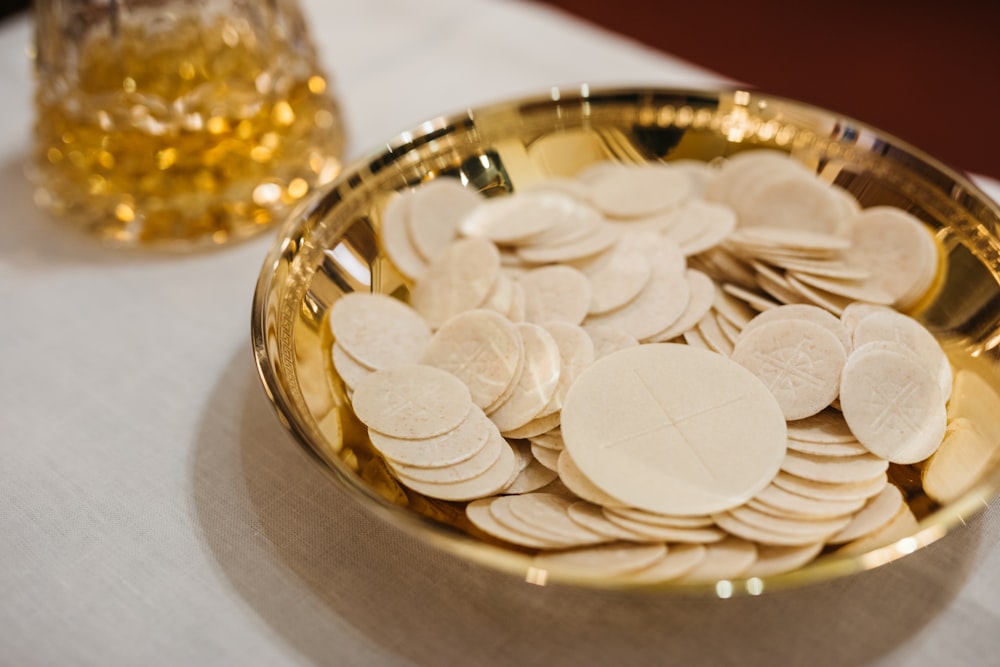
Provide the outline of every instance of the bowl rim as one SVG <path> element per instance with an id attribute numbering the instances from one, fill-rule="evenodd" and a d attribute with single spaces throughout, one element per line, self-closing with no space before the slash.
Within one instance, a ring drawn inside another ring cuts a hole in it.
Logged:
<path id="1" fill-rule="evenodd" d="M 622 577 L 591 578 L 556 572 L 552 578 L 530 565 L 530 555 L 487 543 L 384 498 L 367 485 L 342 461 L 329 462 L 311 443 L 311 435 L 296 418 L 296 411 L 273 367 L 268 345 L 268 304 L 281 258 L 299 245 L 301 229 L 323 200 L 357 173 L 398 152 L 441 136 L 446 130 L 474 125 L 476 117 L 537 104 L 577 103 L 617 97 L 670 96 L 719 100 L 725 95 L 748 95 L 754 99 L 824 116 L 875 135 L 960 186 L 1000 220 L 1000 207 L 967 176 L 918 148 L 878 128 L 835 111 L 764 91 L 740 86 L 703 88 L 660 86 L 583 86 L 552 87 L 546 92 L 502 99 L 426 120 L 351 159 L 334 180 L 301 202 L 281 226 L 266 256 L 255 285 L 250 322 L 251 345 L 258 377 L 277 417 L 306 455 L 320 465 L 321 469 L 370 512 L 421 541 L 443 552 L 537 585 L 563 585 L 586 589 L 605 589 L 646 594 L 727 598 L 818 584 L 876 568 L 928 546 L 985 509 L 1000 493 L 1000 466 L 994 457 L 991 469 L 964 494 L 918 521 L 916 531 L 891 543 L 852 556 L 830 554 L 797 570 L 764 577 L 746 577 L 692 584 L 684 583 L 636 584 Z"/>

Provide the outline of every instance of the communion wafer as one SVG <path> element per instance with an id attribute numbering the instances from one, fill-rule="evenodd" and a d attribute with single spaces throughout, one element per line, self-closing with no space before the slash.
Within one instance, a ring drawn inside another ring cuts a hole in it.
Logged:
<path id="1" fill-rule="evenodd" d="M 609 544 L 563 551 L 542 553 L 534 557 L 532 566 L 539 569 L 555 569 L 571 572 L 578 575 L 603 577 L 627 574 L 638 571 L 651 566 L 667 554 L 667 546 L 661 543 L 639 544 L 624 542 L 617 542 Z"/>
<path id="2" fill-rule="evenodd" d="M 455 376 L 438 368 L 417 364 L 407 364 L 375 372 L 359 382 L 354 391 L 352 402 L 355 414 L 368 428 L 387 435 L 410 439 L 428 438 L 440 435 L 458 427 L 473 407 L 468 388 Z"/>
<path id="3" fill-rule="evenodd" d="M 408 229 L 412 206 L 412 190 L 407 190 L 393 195 L 387 203 L 382 215 L 379 238 L 387 256 L 400 273 L 411 280 L 419 279 L 425 272 L 429 264 L 419 254 L 414 246 Z"/>
<path id="4" fill-rule="evenodd" d="M 803 319 L 789 319 L 764 323 L 758 326 L 748 325 L 734 347 L 732 358 L 759 378 L 770 390 L 779 404 L 786 419 L 794 420 L 812 416 L 829 406 L 839 393 L 841 372 L 847 356 L 842 343 L 828 328 Z"/>
<path id="5" fill-rule="evenodd" d="M 527 493 L 541 489 L 558 478 L 554 460 L 544 463 L 538 458 L 533 456 L 527 464 L 502 491 L 505 494 L 516 494 Z"/>
<path id="6" fill-rule="evenodd" d="M 636 582 L 651 583 L 665 582 L 675 580 L 694 570 L 705 558 L 707 551 L 705 546 L 700 544 L 671 544 L 663 557 L 647 567 L 629 574 L 629 579 Z"/>
<path id="7" fill-rule="evenodd" d="M 443 483 L 433 483 L 408 479 L 404 481 L 405 485 L 423 495 L 442 500 L 455 501 L 467 501 L 492 495 L 498 493 L 509 483 L 516 471 L 517 459 L 512 448 L 505 441 L 502 446 L 500 455 L 496 462 L 483 473 L 474 477 L 455 482 Z"/>
<path id="8" fill-rule="evenodd" d="M 524 360 L 513 391 L 509 397 L 493 410 L 487 410 L 487 414 L 503 433 L 527 424 L 545 408 L 554 395 L 557 388 L 560 374 L 560 359 L 559 348 L 551 334 L 540 326 L 528 323 L 521 323 L 514 325 L 523 342 Z"/>
<path id="9" fill-rule="evenodd" d="M 421 439 L 393 437 L 376 431 L 370 431 L 369 436 L 373 446 L 382 456 L 392 462 L 415 467 L 437 467 L 454 465 L 469 459 L 482 450 L 495 427 L 480 409 L 472 407 L 461 423 L 453 429 L 437 436 Z"/>
<path id="10" fill-rule="evenodd" d="M 734 537 L 727 537 L 726 539 L 705 546 L 705 552 L 702 560 L 692 569 L 683 575 L 678 581 L 689 583 L 697 583 L 712 582 L 722 579 L 730 579 L 743 577 L 757 559 L 757 547 L 753 542 Z"/>
<path id="11" fill-rule="evenodd" d="M 335 302 L 330 311 L 329 324 L 336 341 L 352 358 L 368 368 L 377 370 L 399 364 L 416 362 L 430 339 L 431 331 L 424 319 L 405 303 L 384 294 L 352 292 L 344 295 Z"/>
<path id="12" fill-rule="evenodd" d="M 493 497 L 474 500 L 465 506 L 465 514 L 472 524 L 489 535 L 510 543 L 526 547 L 540 549 L 554 546 L 552 541 L 547 539 L 534 537 L 506 526 L 495 518 L 490 510 Z"/>
<path id="13" fill-rule="evenodd" d="M 503 399 L 518 379 L 524 363 L 524 342 L 515 325 L 501 315 L 489 310 L 475 309 L 459 313 L 444 323 L 428 342 L 423 353 L 421 362 L 445 370 L 461 380 L 469 389 L 473 402 L 479 407 L 487 409 Z"/>
<path id="14" fill-rule="evenodd" d="M 860 509 L 867 500 L 863 498 L 856 498 L 844 500 L 817 499 L 797 494 L 782 488 L 773 483 L 763 489 L 747 505 L 761 511 L 779 516 L 817 517 L 824 518 L 848 515 Z"/>
<path id="15" fill-rule="evenodd" d="M 741 504 L 766 485 L 777 471 L 786 448 L 785 420 L 776 401 L 764 385 L 748 371 L 721 356 L 677 344 L 652 344 L 624 350 L 599 360 L 581 375 L 568 393 L 562 413 L 561 430 L 565 446 L 582 473 L 607 494 L 632 506 L 651 511 L 682 515 L 706 514 Z"/>
<path id="16" fill-rule="evenodd" d="M 685 308 L 673 323 L 653 336 L 654 342 L 664 342 L 677 337 L 693 327 L 706 316 L 713 306 L 715 300 L 716 288 L 711 279 L 702 272 L 694 269 L 688 269 L 685 274 L 685 279 L 688 285 L 688 302 Z"/>
<path id="17" fill-rule="evenodd" d="M 762 545 L 758 547 L 756 561 L 744 574 L 748 577 L 768 577 L 794 570 L 812 561 L 820 552 L 824 545 L 821 541 L 816 543 L 799 546 L 780 546 Z"/>
<path id="18" fill-rule="evenodd" d="M 947 415 L 938 377 L 909 355 L 878 348 L 854 351 L 845 364 L 841 384 L 840 400 L 844 417 L 856 437 L 872 452 L 891 462 L 905 464 L 914 463 L 928 458 L 940 444 L 945 434 Z"/>
<path id="19" fill-rule="evenodd" d="M 848 524 L 828 539 L 831 544 L 840 544 L 852 541 L 873 533 L 889 523 L 901 510 L 905 504 L 902 492 L 894 484 L 888 484 L 878 495 L 868 500 L 866 504 L 851 520 Z"/>
<path id="20" fill-rule="evenodd" d="M 431 263 L 421 279 L 415 284 L 411 297 L 412 306 L 433 328 L 437 328 L 451 317 L 462 312 L 482 305 L 490 294 L 498 278 L 500 271 L 499 251 L 490 241 L 476 238 L 465 238 L 452 243 L 436 262 Z"/>
<path id="21" fill-rule="evenodd" d="M 477 191 L 465 187 L 454 178 L 437 178 L 412 191 L 411 211 L 408 220 L 408 230 L 414 247 L 421 258 L 428 262 L 433 262 L 445 251 L 457 235 L 459 223 L 465 215 L 483 201 L 481 196 Z"/>
<path id="22" fill-rule="evenodd" d="M 494 427 L 493 429 L 487 429 L 487 436 L 479 450 L 469 457 L 461 461 L 445 465 L 425 466 L 414 466 L 387 459 L 387 463 L 390 469 L 405 482 L 413 481 L 445 484 L 458 482 L 472 478 L 484 473 L 498 461 L 506 442 Z"/>
<path id="23" fill-rule="evenodd" d="M 647 540 L 643 537 L 609 520 L 605 515 L 604 509 L 599 505 L 583 500 L 579 500 L 568 506 L 567 513 L 572 520 L 594 532 L 617 540 L 621 540 L 642 542 Z"/>

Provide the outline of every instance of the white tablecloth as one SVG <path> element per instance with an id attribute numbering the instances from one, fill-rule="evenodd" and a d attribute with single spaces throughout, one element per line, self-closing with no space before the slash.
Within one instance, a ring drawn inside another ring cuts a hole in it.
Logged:
<path id="1" fill-rule="evenodd" d="M 214 252 L 182 256 L 150 256 L 101 250 L 68 237 L 36 211 L 20 170 L 29 143 L 31 78 L 24 51 L 31 39 L 31 21 L 23 16 L 0 27 L 0 341 L 4 354 L 0 367 L 0 665 L 332 665 L 996 664 L 1000 641 L 1000 515 L 995 506 L 933 546 L 866 575 L 755 599 L 669 600 L 532 586 L 454 559 L 376 520 L 321 473 L 277 422 L 255 376 L 248 337 L 251 294 L 271 237 Z M 492 0 L 369 0 L 347 4 L 312 0 L 303 3 L 327 67 L 334 74 L 350 131 L 350 155 L 358 154 L 434 115 L 558 85 L 635 83 L 701 86 L 723 81 L 709 72 L 533 5 Z"/>

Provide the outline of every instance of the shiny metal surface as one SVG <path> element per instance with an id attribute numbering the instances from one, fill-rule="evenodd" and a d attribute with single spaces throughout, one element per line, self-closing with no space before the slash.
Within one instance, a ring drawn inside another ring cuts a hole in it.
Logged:
<path id="1" fill-rule="evenodd" d="M 560 572 L 535 572 L 526 553 L 469 536 L 461 505 L 426 499 L 397 485 L 367 444 L 363 429 L 353 417 L 329 360 L 330 336 L 324 317 L 331 304 L 346 291 L 367 290 L 406 296 L 407 284 L 383 256 L 378 240 L 381 212 L 390 193 L 447 174 L 490 196 L 500 196 L 552 176 L 570 176 L 595 161 L 611 158 L 627 161 L 694 159 L 709 160 L 753 148 L 776 148 L 790 153 L 825 179 L 851 191 L 864 206 L 891 205 L 906 209 L 933 227 L 944 257 L 933 289 L 911 312 L 938 335 L 957 369 L 969 368 L 1000 389 L 997 348 L 1000 342 L 1000 210 L 967 179 L 914 148 L 862 123 L 796 102 L 747 91 L 691 91 L 653 88 L 591 90 L 585 86 L 579 89 L 554 89 L 538 97 L 501 103 L 426 122 L 350 165 L 332 185 L 301 206 L 283 227 L 261 271 L 253 305 L 252 340 L 261 379 L 280 419 L 331 477 L 382 518 L 454 554 L 540 584 L 560 582 L 596 587 L 627 587 L 622 580 L 583 581 Z M 992 462 L 961 496 L 941 507 L 922 492 L 916 467 L 892 472 L 920 523 L 916 532 L 892 544 L 850 558 L 829 554 L 800 570 L 779 576 L 694 586 L 666 584 L 641 588 L 645 592 L 706 594 L 713 596 L 752 595 L 867 570 L 899 558 L 945 535 L 1000 492 L 1000 442 L 993 442 Z M 972 398 L 970 413 L 991 413 L 1000 426 L 1000 406 L 985 396 Z"/>

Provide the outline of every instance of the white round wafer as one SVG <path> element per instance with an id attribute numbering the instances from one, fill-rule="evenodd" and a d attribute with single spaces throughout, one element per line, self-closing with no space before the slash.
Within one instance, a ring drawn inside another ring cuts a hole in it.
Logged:
<path id="1" fill-rule="evenodd" d="M 529 493 L 540 489 L 560 477 L 556 471 L 555 463 L 557 456 L 552 456 L 551 467 L 545 464 L 534 455 L 533 445 L 531 448 L 528 464 L 524 466 L 511 483 L 504 487 L 503 493 Z"/>
<path id="2" fill-rule="evenodd" d="M 352 404 L 356 417 L 372 430 L 399 438 L 416 439 L 431 438 L 455 429 L 466 418 L 472 406 L 469 390 L 463 382 L 446 371 L 426 365 L 408 364 L 377 371 L 361 380 L 354 389 Z"/>
<path id="3" fill-rule="evenodd" d="M 784 489 L 772 483 L 756 495 L 750 502 L 758 501 L 765 507 L 757 507 L 762 511 L 774 514 L 807 517 L 834 517 L 847 515 L 860 509 L 865 503 L 866 499 L 860 498 L 845 500 L 821 500 L 800 495 Z"/>
<path id="4" fill-rule="evenodd" d="M 815 481 L 791 474 L 781 470 L 772 481 L 774 485 L 786 490 L 811 498 L 823 500 L 845 501 L 855 499 L 866 499 L 878 493 L 889 482 L 885 472 L 880 473 L 867 480 L 845 483 Z"/>
<path id="5" fill-rule="evenodd" d="M 983 435 L 972 421 L 964 417 L 960 417 L 952 421 L 939 448 L 923 467 L 921 477 L 922 485 L 928 496 L 943 504 L 953 501 L 967 491 L 979 480 L 995 456 L 996 446 Z"/>
<path id="6" fill-rule="evenodd" d="M 591 256 L 608 249 L 620 238 L 620 232 L 605 222 L 592 227 L 585 236 L 556 244 L 534 245 L 520 246 L 516 252 L 523 261 L 540 264 L 556 262 L 567 262 Z"/>
<path id="7" fill-rule="evenodd" d="M 711 349 L 726 356 L 731 356 L 734 350 L 734 345 L 724 333 L 719 325 L 716 317 L 713 311 L 709 311 L 697 324 L 697 329 Z"/>
<path id="8" fill-rule="evenodd" d="M 845 515 L 823 518 L 816 517 L 802 518 L 795 518 L 788 515 L 779 516 L 756 510 L 745 505 L 729 510 L 728 514 L 745 523 L 762 529 L 792 536 L 811 537 L 814 542 L 817 535 L 832 535 L 842 529 L 850 523 L 852 517 Z"/>
<path id="9" fill-rule="evenodd" d="M 620 240 L 617 245 L 605 254 L 609 256 L 595 268 L 584 271 L 591 285 L 591 295 L 588 313 L 598 314 L 610 311 L 625 305 L 637 296 L 652 277 L 652 268 L 644 251 Z"/>
<path id="10" fill-rule="evenodd" d="M 541 325 L 552 337 L 559 349 L 559 380 L 555 391 L 550 401 L 538 416 L 544 416 L 561 410 L 564 398 L 572 384 L 581 372 L 594 362 L 594 344 L 589 335 L 579 326 L 563 322 L 546 322 Z"/>
<path id="11" fill-rule="evenodd" d="M 732 233 L 729 240 L 731 244 L 748 249 L 752 255 L 754 250 L 769 250 L 785 253 L 789 256 L 802 255 L 826 255 L 850 248 L 850 241 L 839 235 L 803 227 L 766 226 L 743 227 Z"/>
<path id="12" fill-rule="evenodd" d="M 487 436 L 479 450 L 470 457 L 455 463 L 430 467 L 426 466 L 416 466 L 400 463 L 387 458 L 387 465 L 405 485 L 411 481 L 444 484 L 454 483 L 473 478 L 483 473 L 497 462 L 506 443 L 497 430 L 493 428 L 487 430 Z"/>
<path id="13" fill-rule="evenodd" d="M 662 233 L 677 243 L 684 255 L 689 256 L 701 253 L 719 244 L 726 239 L 736 226 L 736 214 L 727 206 L 698 199 L 692 199 L 680 206 L 673 214 L 672 224 Z"/>
<path id="14" fill-rule="evenodd" d="M 839 392 L 840 377 L 846 358 L 846 352 L 841 341 L 828 328 L 803 319 L 786 319 L 747 327 L 736 343 L 732 356 L 733 360 L 750 370 L 765 384 L 775 397 L 787 420 L 796 420 L 811 416 L 829 406 Z"/>
<path id="15" fill-rule="evenodd" d="M 512 439 L 533 437 L 547 433 L 559 426 L 561 414 L 557 412 L 541 417 L 537 417 L 521 427 L 504 432 L 505 436 Z"/>
<path id="16" fill-rule="evenodd" d="M 799 533 L 792 533 L 777 531 L 748 523 L 727 512 L 713 515 L 718 525 L 731 535 L 763 545 L 776 546 L 802 546 L 824 541 L 830 535 L 830 531 L 819 531 Z"/>
<path id="17" fill-rule="evenodd" d="M 836 232 L 840 225 L 842 211 L 838 208 L 838 199 L 829 186 L 817 179 L 791 175 L 785 178 L 775 179 L 747 194 L 746 198 L 736 205 L 740 225 L 746 227 L 761 226 L 805 229 L 826 233 Z"/>
<path id="18" fill-rule="evenodd" d="M 525 291 L 525 318 L 527 322 L 539 323 L 551 321 L 562 321 L 577 325 L 582 323 L 587 314 L 591 299 L 591 290 L 590 281 L 579 271 L 566 265 L 552 265 L 528 271 L 517 278 Z"/>
<path id="19" fill-rule="evenodd" d="M 644 340 L 657 334 L 673 324 L 685 310 L 690 297 L 690 290 L 684 273 L 676 273 L 664 270 L 658 266 L 654 266 L 652 278 L 639 295 L 626 305 L 614 311 L 600 315 L 587 317 L 587 322 L 612 325 L 620 328 L 639 340 Z"/>
<path id="20" fill-rule="evenodd" d="M 789 449 L 781 465 L 781 469 L 796 476 L 820 482 L 847 484 L 870 480 L 886 470 L 889 462 L 873 454 L 845 457 L 826 457 L 800 453 Z"/>
<path id="21" fill-rule="evenodd" d="M 795 294 L 801 296 L 802 300 L 819 306 L 828 310 L 832 313 L 839 316 L 843 311 L 846 306 L 854 301 L 850 298 L 839 295 L 805 284 L 794 276 L 785 273 L 785 278 L 790 288 Z"/>
<path id="22" fill-rule="evenodd" d="M 751 542 L 734 537 L 729 537 L 721 541 L 705 546 L 704 558 L 691 570 L 682 576 L 679 581 L 691 583 L 706 583 L 724 579 L 733 579 L 743 577 L 757 559 L 757 546 Z"/>
<path id="23" fill-rule="evenodd" d="M 746 304 L 756 311 L 760 312 L 779 307 L 780 303 L 755 292 L 746 289 L 731 283 L 724 283 L 722 288 L 725 292 Z"/>
<path id="24" fill-rule="evenodd" d="M 821 541 L 810 545 L 785 547 L 762 545 L 758 547 L 757 560 L 744 575 L 748 577 L 768 577 L 798 569 L 815 559 L 825 545 Z"/>
<path id="25" fill-rule="evenodd" d="M 331 359 L 335 370 L 337 374 L 348 388 L 352 389 L 365 377 L 375 371 L 363 365 L 352 357 L 336 342 L 331 347 Z"/>
<path id="26" fill-rule="evenodd" d="M 856 441 L 841 413 L 829 408 L 805 419 L 788 422 L 788 431 L 789 437 L 801 441 L 821 443 L 850 443 Z"/>
<path id="27" fill-rule="evenodd" d="M 740 152 L 722 162 L 720 168 L 712 174 L 705 186 L 704 196 L 707 200 L 724 202 L 731 205 L 740 201 L 745 194 L 745 188 L 750 187 L 760 179 L 761 174 L 769 172 L 803 172 L 804 167 L 784 153 L 776 150 L 764 149 L 757 149 Z"/>
<path id="28" fill-rule="evenodd" d="M 433 328 L 437 328 L 454 315 L 481 306 L 490 295 L 499 276 L 500 270 L 499 252 L 493 244 L 483 239 L 469 238 L 458 240 L 450 245 L 437 261 L 433 262 L 423 276 L 415 285 L 411 295 L 411 305 Z"/>
<path id="29" fill-rule="evenodd" d="M 395 463 L 409 466 L 430 467 L 451 466 L 469 459 L 482 450 L 495 427 L 480 409 L 473 407 L 457 427 L 438 436 L 422 439 L 408 439 L 385 435 L 376 431 L 370 431 L 369 436 L 373 446 L 383 457 Z"/>
<path id="30" fill-rule="evenodd" d="M 609 538 L 630 541 L 648 541 L 647 539 L 608 520 L 600 506 L 584 500 L 578 500 L 569 506 L 567 512 L 570 518 L 591 531 L 605 536 Z"/>
<path id="31" fill-rule="evenodd" d="M 559 348 L 550 333 L 540 326 L 528 323 L 521 323 L 514 325 L 523 342 L 524 362 L 513 391 L 507 399 L 494 409 L 487 412 L 490 418 L 502 432 L 507 432 L 525 425 L 541 412 L 553 397 L 558 386 L 560 371 L 560 359 Z"/>
<path id="32" fill-rule="evenodd" d="M 386 254 L 395 267 L 407 278 L 411 280 L 419 279 L 426 271 L 429 265 L 418 253 L 411 239 L 409 231 L 409 219 L 413 199 L 412 190 L 395 193 L 389 200 L 382 214 L 379 238 Z"/>
<path id="33" fill-rule="evenodd" d="M 591 199 L 600 210 L 612 217 L 633 218 L 669 210 L 678 206 L 690 196 L 692 189 L 691 181 L 684 173 L 662 165 L 623 165 L 613 168 L 607 168 L 589 181 L 590 186 L 589 193 Z"/>
<path id="34" fill-rule="evenodd" d="M 663 558 L 648 567 L 630 574 L 630 579 L 638 582 L 649 583 L 665 582 L 677 579 L 694 570 L 706 556 L 706 549 L 704 545 L 696 544 L 671 544 Z"/>
<path id="35" fill-rule="evenodd" d="M 902 210 L 886 206 L 876 206 L 864 210 L 847 220 L 852 244 L 851 255 L 853 262 L 869 269 L 872 274 L 872 281 L 895 298 L 897 307 L 904 309 L 916 302 L 933 281 L 937 268 L 937 248 L 929 230 L 920 220 Z"/>
<path id="36" fill-rule="evenodd" d="M 439 483 L 419 482 L 415 480 L 405 480 L 406 486 L 428 497 L 449 501 L 468 501 L 493 495 L 500 492 L 510 481 L 516 471 L 517 459 L 512 448 L 504 440 L 500 456 L 496 462 L 482 474 L 472 478 L 453 483 Z"/>
<path id="37" fill-rule="evenodd" d="M 938 380 L 943 400 L 947 401 L 951 394 L 953 382 L 953 373 L 948 359 L 937 340 L 926 328 L 914 319 L 896 311 L 887 309 L 880 311 L 872 312 L 858 321 L 853 331 L 853 343 L 855 348 L 860 348 L 871 342 L 884 341 L 896 344 L 901 350 L 915 355 Z"/>
<path id="38" fill-rule="evenodd" d="M 789 437 L 788 444 L 788 449 L 803 453 L 829 457 L 852 456 L 864 454 L 868 452 L 867 448 L 855 439 L 851 442 L 835 443 L 821 443 L 802 441 Z"/>
<path id="39" fill-rule="evenodd" d="M 506 395 L 507 391 L 517 380 L 524 362 L 524 346 L 522 338 L 514 325 L 501 315 L 485 309 L 476 309 L 460 313 L 443 324 L 427 344 L 421 360 L 425 364 L 445 370 L 459 379 L 468 387 L 473 401 L 480 408 L 487 409 Z"/>
<path id="40" fill-rule="evenodd" d="M 579 576 L 607 577 L 628 574 L 650 566 L 664 557 L 668 551 L 665 544 L 637 544 L 625 542 L 616 542 L 611 544 L 554 552 L 543 552 L 535 556 L 532 563 L 533 567 L 544 570 L 564 571 Z"/>
<path id="41" fill-rule="evenodd" d="M 565 446 L 584 475 L 607 494 L 637 508 L 668 514 L 687 515 L 706 514 L 742 504 L 767 484 L 777 471 L 786 446 L 785 421 L 775 400 L 759 380 L 743 368 L 718 355 L 682 345 L 656 344 L 627 349 L 601 359 L 581 374 L 567 396 L 562 413 L 561 430 Z"/>
<path id="42" fill-rule="evenodd" d="M 594 346 L 594 359 L 599 359 L 619 350 L 639 346 L 639 341 L 618 326 L 590 322 L 586 323 L 582 327 L 592 339 Z"/>
<path id="43" fill-rule="evenodd" d="M 606 507 L 622 506 L 626 503 L 611 496 L 593 483 L 590 479 L 586 477 L 573 460 L 569 452 L 565 449 L 560 453 L 557 465 L 558 473 L 560 478 L 567 488 L 583 500 Z"/>
<path id="44" fill-rule="evenodd" d="M 836 335 L 844 347 L 845 352 L 849 353 L 852 348 L 852 344 L 850 335 L 840 320 L 825 310 L 811 304 L 791 304 L 781 306 L 758 314 L 743 327 L 743 331 L 753 328 L 774 320 L 798 319 L 807 320 L 824 327 Z"/>
<path id="45" fill-rule="evenodd" d="M 857 512 L 845 527 L 830 537 L 827 541 L 832 544 L 841 544 L 855 540 L 872 533 L 889 523 L 900 511 L 905 502 L 902 492 L 894 484 L 888 484 L 878 495 L 870 499 L 861 510 Z"/>
<path id="46" fill-rule="evenodd" d="M 713 522 L 710 516 L 679 516 L 654 513 L 631 507 L 606 507 L 604 512 L 648 524 L 662 526 L 684 528 L 700 528 L 712 526 Z"/>
<path id="47" fill-rule="evenodd" d="M 605 515 L 608 520 L 639 535 L 651 540 L 659 540 L 671 543 L 691 543 L 706 544 L 718 541 L 725 537 L 725 533 L 714 526 L 694 527 L 684 527 L 660 525 L 639 521 L 611 512 L 606 511 Z"/>
<path id="48" fill-rule="evenodd" d="M 577 226 L 587 224 L 587 220 L 597 220 L 600 215 L 577 198 L 563 192 L 537 190 L 506 197 L 497 197 L 487 200 L 464 217 L 460 224 L 460 231 L 469 236 L 480 236 L 505 245 L 516 245 L 534 240 L 554 227 L 568 223 Z"/>
<path id="49" fill-rule="evenodd" d="M 537 538 L 510 528 L 495 519 L 490 510 L 494 497 L 489 497 L 474 500 L 465 506 L 466 515 L 470 522 L 485 533 L 504 541 L 521 546 L 538 549 L 552 547 L 554 543 L 550 540 Z"/>
<path id="50" fill-rule="evenodd" d="M 478 206 L 483 200 L 479 193 L 463 186 L 460 182 L 452 178 L 437 178 L 414 190 L 409 219 L 409 231 L 413 245 L 419 255 L 427 262 L 432 262 L 440 256 L 457 236 L 459 223 L 464 216 Z"/>
<path id="51" fill-rule="evenodd" d="M 804 284 L 853 300 L 862 301 L 875 304 L 889 304 L 894 301 L 894 297 L 880 287 L 869 280 L 857 280 L 835 279 L 793 270 L 788 272 L 789 275 Z"/>
<path id="52" fill-rule="evenodd" d="M 609 541 L 607 537 L 589 529 L 572 520 L 568 514 L 568 507 L 577 501 L 555 494 L 534 492 L 497 499 L 495 503 L 506 505 L 512 515 L 534 530 L 569 541 L 575 544 L 595 543 L 603 541 Z"/>
<path id="53" fill-rule="evenodd" d="M 713 281 L 706 275 L 700 271 L 693 269 L 688 269 L 685 274 L 689 290 L 689 298 L 685 309 L 669 327 L 655 334 L 652 338 L 653 342 L 664 342 L 677 337 L 693 327 L 707 315 L 712 308 L 716 295 L 716 288 Z"/>
<path id="54" fill-rule="evenodd" d="M 430 327 L 417 312 L 406 304 L 387 295 L 372 293 L 350 292 L 333 302 L 329 315 L 329 323 L 336 342 L 358 362 L 374 370 L 400 364 L 416 362 L 430 339 L 431 334 Z"/>
<path id="55" fill-rule="evenodd" d="M 544 447 L 532 442 L 530 446 L 532 455 L 540 465 L 554 472 L 558 473 L 558 459 L 561 450 L 557 450 Z"/>
<path id="56" fill-rule="evenodd" d="M 847 556 L 861 554 L 886 545 L 916 533 L 918 529 L 918 523 L 909 506 L 903 504 L 899 512 L 887 524 L 871 533 L 849 543 L 837 550 L 836 554 Z"/>
<path id="57" fill-rule="evenodd" d="M 729 294 L 721 289 L 716 289 L 713 304 L 713 309 L 718 312 L 721 316 L 742 330 L 753 318 L 759 312 L 746 305 L 745 302 Z"/>
<path id="58" fill-rule="evenodd" d="M 853 333 L 858 323 L 863 319 L 872 313 L 889 311 L 890 312 L 899 312 L 887 306 L 864 303 L 865 302 L 854 302 L 845 307 L 839 318 L 850 335 L 853 337 Z"/>
<path id="59" fill-rule="evenodd" d="M 485 309 L 492 310 L 507 317 L 514 305 L 514 279 L 501 272 L 493 289 L 484 302 L 481 307 Z"/>
<path id="60" fill-rule="evenodd" d="M 878 348 L 855 351 L 844 366 L 840 398 L 842 412 L 851 430 L 862 444 L 875 454 L 894 463 L 908 464 L 924 460 L 935 451 L 943 439 L 947 423 L 947 416 L 938 378 L 911 356 Z"/>

